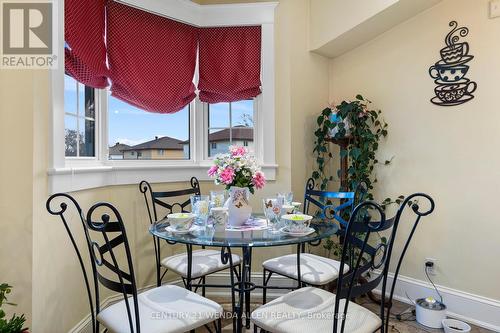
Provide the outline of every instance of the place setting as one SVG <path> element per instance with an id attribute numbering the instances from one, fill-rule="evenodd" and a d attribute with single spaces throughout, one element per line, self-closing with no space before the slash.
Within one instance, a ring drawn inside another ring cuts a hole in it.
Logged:
<path id="1" fill-rule="evenodd" d="M 302 203 L 293 201 L 293 192 L 278 193 L 275 197 L 270 197 L 263 199 L 263 214 L 252 214 L 241 224 L 231 224 L 230 212 L 226 204 L 228 200 L 227 191 L 211 191 L 210 196 L 206 195 L 194 195 L 189 198 L 193 209 L 191 213 L 186 212 L 174 213 L 168 214 L 166 218 L 167 225 L 164 231 L 174 234 L 182 235 L 190 233 L 197 234 L 211 228 L 215 232 L 227 232 L 236 231 L 240 232 L 255 231 L 266 231 L 272 234 L 282 234 L 297 237 L 309 235 L 315 231 L 310 225 L 313 216 L 299 213 Z"/>

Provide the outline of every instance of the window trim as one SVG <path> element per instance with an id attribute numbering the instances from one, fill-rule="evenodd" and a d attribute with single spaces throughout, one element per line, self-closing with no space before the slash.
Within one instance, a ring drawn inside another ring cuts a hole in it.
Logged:
<path id="1" fill-rule="evenodd" d="M 64 146 L 64 63 L 60 61 L 58 68 L 51 71 L 51 115 L 49 141 L 50 158 L 49 169 L 49 189 L 51 193 L 72 191 L 112 185 L 135 184 L 144 179 L 154 182 L 174 182 L 195 176 L 202 180 L 209 180 L 206 172 L 210 166 L 211 161 L 205 158 L 208 147 L 208 132 L 205 136 L 206 124 L 204 118 L 203 103 L 196 97 L 190 104 L 190 160 L 108 160 L 108 113 L 100 110 L 107 110 L 107 90 L 97 88 L 95 96 L 98 100 L 96 104 L 96 157 L 65 158 Z M 255 98 L 254 117 L 254 146 L 256 157 L 269 180 L 275 180 L 277 167 L 275 158 L 274 49 L 274 12 L 277 2 L 217 5 L 205 6 L 183 0 L 161 1 L 151 1 L 146 4 L 141 0 L 120 0 L 125 3 L 147 11 L 198 26 L 262 25 L 262 62 L 261 66 L 262 84 L 262 94 Z M 64 59 L 64 32 L 58 35 L 58 59 Z M 64 28 L 64 6 L 58 6 L 57 25 Z"/>

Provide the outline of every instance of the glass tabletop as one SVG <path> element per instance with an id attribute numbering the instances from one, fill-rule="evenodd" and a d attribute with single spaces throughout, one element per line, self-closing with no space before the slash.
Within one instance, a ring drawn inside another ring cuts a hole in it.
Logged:
<path id="1" fill-rule="evenodd" d="M 166 228 L 170 225 L 166 220 L 162 220 L 150 226 L 150 233 L 162 239 L 175 242 L 187 244 L 223 247 L 227 246 L 232 247 L 262 247 L 277 246 L 313 242 L 335 235 L 340 229 L 338 224 L 325 219 L 316 218 L 311 221 L 311 226 L 314 230 L 311 234 L 299 236 L 291 235 L 281 232 L 273 232 L 269 229 L 259 230 L 216 230 L 210 225 L 203 227 L 198 226 L 194 228 L 188 233 L 183 234 L 170 232 Z"/>

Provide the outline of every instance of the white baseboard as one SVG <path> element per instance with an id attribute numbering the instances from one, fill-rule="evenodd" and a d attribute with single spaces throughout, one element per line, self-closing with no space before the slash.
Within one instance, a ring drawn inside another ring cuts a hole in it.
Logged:
<path id="1" fill-rule="evenodd" d="M 500 332 L 500 301 L 441 286 L 437 285 L 438 288 L 443 297 L 448 310 L 447 312 L 448 316 L 471 323 L 477 326 L 491 330 L 496 332 Z M 430 296 L 436 296 L 434 290 L 430 284 L 423 281 L 400 275 L 395 290 L 394 298 L 404 303 L 411 304 L 406 295 L 413 299 Z M 229 280 L 229 272 L 219 272 L 207 276 L 206 283 L 215 284 L 227 284 Z M 72 329 L 68 332 L 73 333 L 91 333 L 90 313 Z M 277 275 L 273 275 L 269 281 L 269 285 L 284 287 L 294 286 L 294 283 L 290 279 Z M 229 296 L 229 290 L 217 288 L 207 288 L 207 296 L 222 297 Z M 287 293 L 287 289 L 268 290 L 268 300 L 275 298 Z M 103 308 L 121 299 L 122 295 L 118 294 L 107 298 L 101 303 Z M 258 284 L 262 284 L 262 272 L 252 272 L 252 280 Z M 252 292 L 253 296 L 259 297 L 263 294 L 261 289 L 257 289 Z M 170 284 L 183 286 L 180 279 L 175 281 L 171 281 Z M 393 275 L 389 273 L 389 285 L 391 285 L 393 280 Z M 156 286 L 152 285 L 141 289 L 140 292 Z M 380 294 L 381 290 L 379 289 L 374 291 Z"/>
<path id="2" fill-rule="evenodd" d="M 444 303 L 447 307 L 447 316 L 464 321 L 496 332 L 500 332 L 500 301 L 476 295 L 447 287 L 436 285 L 443 298 Z M 413 300 L 420 298 L 431 296 L 438 298 L 438 296 L 430 283 L 412 278 L 399 275 L 394 294 L 394 299 L 407 304 L 412 304 L 406 294 Z M 394 275 L 390 273 L 388 280 L 388 286 L 392 284 Z M 381 294 L 381 289 L 376 289 L 375 293 Z"/>

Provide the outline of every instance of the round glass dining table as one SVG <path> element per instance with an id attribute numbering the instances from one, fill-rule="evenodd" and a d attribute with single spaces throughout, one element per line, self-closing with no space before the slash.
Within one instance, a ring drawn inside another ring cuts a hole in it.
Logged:
<path id="1" fill-rule="evenodd" d="M 187 245 L 188 269 L 187 289 L 204 285 L 194 284 L 189 277 L 192 260 L 192 246 L 208 246 L 221 248 L 221 259 L 224 264 L 228 264 L 232 267 L 232 261 L 231 248 L 241 248 L 243 256 L 241 270 L 237 281 L 233 281 L 233 273 L 231 269 L 231 284 L 226 287 L 232 288 L 233 292 L 238 294 L 238 301 L 233 303 L 233 309 L 236 319 L 233 323 L 235 332 L 242 332 L 243 322 L 243 304 L 245 308 L 246 328 L 250 327 L 250 292 L 255 289 L 264 287 L 251 282 L 252 248 L 292 245 L 297 245 L 297 254 L 303 251 L 305 244 L 317 245 L 322 240 L 338 233 L 340 229 L 340 225 L 328 219 L 314 218 L 311 222 L 310 226 L 314 231 L 306 235 L 290 235 L 280 231 L 274 232 L 264 227 L 260 228 L 250 229 L 244 227 L 240 228 L 220 230 L 214 230 L 209 219 L 207 227 L 196 226 L 188 233 L 175 233 L 168 230 L 169 224 L 165 218 L 150 226 L 150 233 L 159 238 L 165 240 L 171 244 L 178 243 Z M 262 216 L 254 215 L 253 219 L 262 219 Z M 221 287 L 205 284 L 204 287 Z"/>

